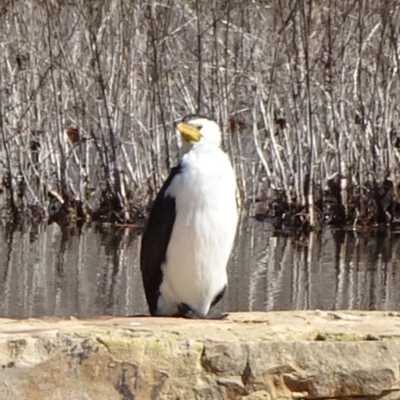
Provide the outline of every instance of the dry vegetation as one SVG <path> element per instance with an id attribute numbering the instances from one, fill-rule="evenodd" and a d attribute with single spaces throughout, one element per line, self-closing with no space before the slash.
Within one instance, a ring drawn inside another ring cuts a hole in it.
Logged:
<path id="1" fill-rule="evenodd" d="M 3 0 L 0 6 L 0 172 L 3 208 L 11 216 L 22 216 L 26 219 L 133 221 L 152 199 L 177 157 L 177 143 L 173 124 L 187 113 L 198 112 L 213 116 L 221 123 L 225 133 L 224 146 L 234 161 L 243 205 L 257 211 L 260 217 L 272 218 L 277 226 L 318 226 L 325 222 L 339 224 L 361 225 L 397 223 L 400 219 L 399 191 L 400 23 L 400 6 L 397 1 L 345 0 L 278 0 L 176 0 L 143 1 L 113 0 Z"/>

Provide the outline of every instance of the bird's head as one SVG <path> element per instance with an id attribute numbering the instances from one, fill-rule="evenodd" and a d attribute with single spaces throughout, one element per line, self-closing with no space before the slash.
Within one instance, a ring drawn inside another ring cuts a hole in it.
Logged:
<path id="1" fill-rule="evenodd" d="M 182 140 L 182 152 L 184 153 L 190 150 L 194 145 L 206 143 L 219 147 L 221 143 L 221 138 L 222 134 L 219 125 L 213 120 L 201 115 L 189 115 L 176 125 L 176 128 L 180 135 Z"/>

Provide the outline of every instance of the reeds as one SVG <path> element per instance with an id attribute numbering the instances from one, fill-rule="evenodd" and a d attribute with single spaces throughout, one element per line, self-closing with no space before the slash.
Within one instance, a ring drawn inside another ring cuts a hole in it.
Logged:
<path id="1" fill-rule="evenodd" d="M 115 221 L 132 220 L 154 197 L 169 169 L 177 160 L 177 142 L 173 127 L 175 122 L 188 113 L 199 112 L 213 116 L 219 121 L 225 133 L 224 146 L 234 161 L 242 202 L 247 206 L 259 200 L 267 202 L 267 213 L 283 204 L 283 210 L 315 227 L 324 219 L 327 197 L 334 198 L 344 217 L 342 222 L 386 222 L 393 220 L 398 201 L 400 133 L 398 126 L 400 82 L 400 13 L 397 1 L 273 1 L 162 0 L 154 2 L 119 0 L 24 0 L 4 1 L 0 9 L 0 130 L 0 176 L 11 177 L 10 185 L 4 184 L 6 205 L 13 213 L 29 209 L 31 214 L 64 214 Z M 323 188 L 330 179 L 338 183 L 339 196 L 332 196 L 332 190 Z M 390 203 L 384 199 L 389 180 Z"/>

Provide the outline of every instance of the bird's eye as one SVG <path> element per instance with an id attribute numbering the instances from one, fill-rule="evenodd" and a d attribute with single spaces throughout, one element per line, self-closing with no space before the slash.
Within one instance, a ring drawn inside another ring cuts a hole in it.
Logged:
<path id="1" fill-rule="evenodd" d="M 202 125 L 196 125 L 196 129 L 200 131 L 202 129 Z"/>

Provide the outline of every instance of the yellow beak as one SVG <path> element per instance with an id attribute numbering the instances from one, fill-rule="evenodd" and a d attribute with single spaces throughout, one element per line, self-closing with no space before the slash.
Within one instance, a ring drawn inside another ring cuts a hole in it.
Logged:
<path id="1" fill-rule="evenodd" d="M 178 123 L 176 129 L 180 132 L 183 139 L 187 142 L 194 141 L 192 142 L 197 142 L 201 139 L 201 135 L 198 129 L 195 127 L 191 125 L 187 124 L 183 122 L 179 122 L 181 123 Z"/>

